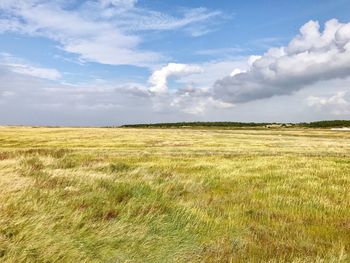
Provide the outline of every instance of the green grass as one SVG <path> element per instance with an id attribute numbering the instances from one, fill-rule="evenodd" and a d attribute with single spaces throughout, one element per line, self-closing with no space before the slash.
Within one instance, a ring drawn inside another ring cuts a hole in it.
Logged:
<path id="1" fill-rule="evenodd" d="M 251 130 L 197 129 L 154 129 L 48 128 L 0 127 L 0 262 L 350 262 L 350 132 L 304 129 L 267 129 Z"/>

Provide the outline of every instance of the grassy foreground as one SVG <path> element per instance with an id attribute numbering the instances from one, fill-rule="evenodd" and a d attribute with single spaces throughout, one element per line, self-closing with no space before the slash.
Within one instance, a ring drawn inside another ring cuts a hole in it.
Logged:
<path id="1" fill-rule="evenodd" d="M 197 129 L 119 129 L 85 128 L 40 128 L 0 127 L 0 262 L 350 262 L 350 132 L 303 129 L 241 130 Z"/>

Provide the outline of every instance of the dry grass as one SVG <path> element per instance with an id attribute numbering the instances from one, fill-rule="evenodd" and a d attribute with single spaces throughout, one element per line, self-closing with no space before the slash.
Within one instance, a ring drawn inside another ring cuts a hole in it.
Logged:
<path id="1" fill-rule="evenodd" d="M 0 127 L 0 262 L 350 262 L 350 133 L 339 131 L 313 130 L 282 130 L 158 129 L 37 128 Z"/>

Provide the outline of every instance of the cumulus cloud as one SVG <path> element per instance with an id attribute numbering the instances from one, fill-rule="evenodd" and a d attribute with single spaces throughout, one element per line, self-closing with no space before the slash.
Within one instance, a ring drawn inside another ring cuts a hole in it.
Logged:
<path id="1" fill-rule="evenodd" d="M 206 88 L 194 88 L 189 86 L 187 87 L 183 87 L 168 93 L 162 93 L 154 94 L 151 98 L 153 106 L 154 111 L 159 113 L 174 112 L 180 112 L 194 116 L 199 117 L 209 113 L 216 110 L 226 110 L 235 106 L 230 103 L 224 102 L 217 100 L 212 97 L 210 93 L 210 89 Z"/>
<path id="2" fill-rule="evenodd" d="M 210 88 L 215 81 L 224 77 L 232 73 L 232 69 L 237 68 L 241 70 L 247 70 L 248 67 L 246 59 L 241 57 L 237 57 L 233 59 L 228 59 L 212 60 L 200 64 L 202 71 L 200 74 L 195 74 L 184 76 L 178 78 L 180 82 L 185 83 L 189 83 L 195 87 L 203 87 Z"/>
<path id="3" fill-rule="evenodd" d="M 300 34 L 291 40 L 287 46 L 278 48 L 271 48 L 262 57 L 256 56 L 252 57 L 248 60 L 250 65 L 247 72 L 240 72 L 236 71 L 232 76 L 228 76 L 216 81 L 213 88 L 214 98 L 233 103 L 242 103 L 254 100 L 268 98 L 277 95 L 286 95 L 291 94 L 309 85 L 320 81 L 340 78 L 344 78 L 350 75 L 350 24 L 340 23 L 335 18 L 325 23 L 324 31 L 321 31 L 319 23 L 315 21 L 311 21 L 302 26 L 300 30 Z"/>
<path id="4" fill-rule="evenodd" d="M 180 89 L 174 94 L 174 97 L 170 103 L 170 106 L 175 108 L 178 110 L 188 114 L 197 115 L 202 115 L 209 111 L 213 109 L 229 109 L 235 107 L 231 103 L 223 102 L 219 100 L 212 98 L 210 94 L 208 89 L 203 88 L 201 89 L 188 87 L 190 88 L 186 88 Z"/>
<path id="5" fill-rule="evenodd" d="M 151 85 L 150 91 L 157 93 L 166 93 L 168 90 L 168 79 L 171 77 L 179 77 L 193 74 L 202 72 L 202 70 L 199 66 L 174 63 L 170 63 L 166 66 L 165 66 L 159 70 L 154 71 L 152 75 L 150 76 L 149 81 Z"/>
<path id="6" fill-rule="evenodd" d="M 317 109 L 317 110 L 329 112 L 332 114 L 337 115 L 343 115 L 350 114 L 350 92 L 342 91 L 340 91 L 335 94 L 329 97 L 327 97 L 311 96 L 307 98 L 308 104 L 310 106 Z"/>
<path id="7" fill-rule="evenodd" d="M 198 82 L 186 78 L 197 75 L 201 76 L 205 73 L 203 68 L 195 65 L 179 64 L 173 62 L 162 68 L 153 72 L 149 79 L 151 86 L 149 89 L 150 93 L 150 97 L 153 104 L 153 109 L 157 112 L 161 112 L 174 111 L 192 115 L 202 115 L 213 109 L 228 109 L 234 106 L 230 103 L 229 103 L 214 99 L 212 96 L 210 87 L 203 87 L 197 86 Z M 172 77 L 176 77 L 181 85 L 179 88 L 173 89 L 168 89 L 168 80 Z M 193 87 L 192 84 L 196 84 L 196 87 Z"/>
<path id="8" fill-rule="evenodd" d="M 233 70 L 230 75 L 232 77 L 239 74 L 247 72 L 245 71 L 247 70 L 242 70 L 238 68 L 237 68 Z"/>

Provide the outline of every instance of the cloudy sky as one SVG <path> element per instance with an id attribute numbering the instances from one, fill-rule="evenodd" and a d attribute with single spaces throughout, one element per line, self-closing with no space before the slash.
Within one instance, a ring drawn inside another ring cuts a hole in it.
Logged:
<path id="1" fill-rule="evenodd" d="M 188 121 L 266 121 L 295 122 L 328 119 L 350 119 L 350 0 L 302 0 L 291 1 L 269 0 L 222 1 L 202 0 L 36 0 L 0 0 L 0 124 L 47 125 L 117 125 L 127 123 L 142 123 Z"/>

